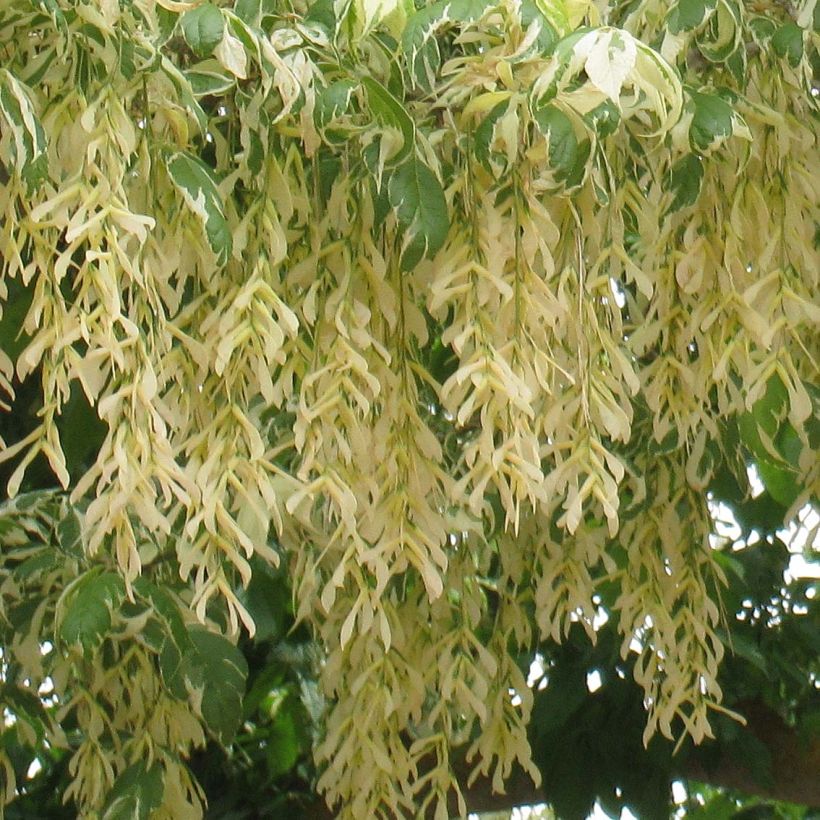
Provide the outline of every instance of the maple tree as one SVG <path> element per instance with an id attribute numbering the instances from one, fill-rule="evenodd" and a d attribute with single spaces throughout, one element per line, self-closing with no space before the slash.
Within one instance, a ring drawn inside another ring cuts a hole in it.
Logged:
<path id="1" fill-rule="evenodd" d="M 0 179 L 2 460 L 9 497 L 0 511 L 3 706 L 12 718 L 0 754 L 6 802 L 37 790 L 21 782 L 21 761 L 37 758 L 84 817 L 202 817 L 209 778 L 196 749 L 270 745 L 271 779 L 294 772 L 310 747 L 318 792 L 346 817 L 463 812 L 476 781 L 500 792 L 515 777 L 561 784 L 546 750 L 570 726 L 544 714 L 593 719 L 579 672 L 595 660 L 624 682 L 624 711 L 640 715 L 637 745 L 701 743 L 742 716 L 721 686 L 737 655 L 765 671 L 788 725 L 816 713 L 816 659 L 811 659 L 814 587 L 803 581 L 781 590 L 783 532 L 815 507 L 820 479 L 817 366 L 817 9 L 814 2 L 517 0 L 359 0 L 192 2 L 173 0 L 4 0 L 0 13 Z M 754 625 L 757 645 L 786 634 L 796 656 L 791 683 L 738 638 Z M 717 501 L 731 509 L 741 528 L 740 541 L 716 529 Z M 536 654 L 547 664 L 543 695 L 526 680 Z M 555 801 L 580 812 L 596 791 Z M 747 471 L 753 463 L 763 483 L 763 503 L 751 490 Z M 745 574 L 769 566 L 759 588 Z"/>

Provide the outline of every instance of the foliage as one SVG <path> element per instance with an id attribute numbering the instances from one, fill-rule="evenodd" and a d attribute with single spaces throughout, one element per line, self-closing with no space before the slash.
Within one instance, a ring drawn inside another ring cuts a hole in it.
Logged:
<path id="1" fill-rule="evenodd" d="M 726 645 L 753 664 L 774 630 L 752 647 L 732 615 L 757 598 L 725 599 L 734 575 L 782 568 L 777 531 L 818 495 L 817 287 L 816 4 L 719 0 L 583 1 L 235 0 L 5 0 L 0 11 L 0 249 L 0 397 L 9 500 L 0 511 L 4 705 L 15 721 L 3 734 L 4 799 L 14 798 L 28 746 L 85 816 L 201 817 L 208 775 L 196 749 L 224 746 L 241 782 L 241 758 L 267 763 L 269 780 L 312 777 L 302 754 L 312 743 L 320 791 L 350 818 L 446 809 L 456 748 L 465 747 L 473 776 L 488 775 L 499 790 L 515 764 L 539 778 L 552 719 L 537 712 L 534 755 L 527 735 L 535 697 L 525 678 L 533 652 L 568 652 L 580 633 L 638 686 L 612 683 L 626 710 L 648 713 L 638 746 L 710 738 L 724 713 L 721 665 Z M 716 532 L 708 495 L 731 504 L 743 529 L 762 539 L 738 557 Z M 293 616 L 319 647 L 313 658 L 305 632 L 283 659 L 283 633 Z M 765 485 L 765 509 L 752 497 L 745 470 L 754 461 Z M 544 690 L 569 714 L 560 675 Z M 598 636 L 601 606 L 611 622 Z M 802 665 L 792 687 L 807 686 Z"/>

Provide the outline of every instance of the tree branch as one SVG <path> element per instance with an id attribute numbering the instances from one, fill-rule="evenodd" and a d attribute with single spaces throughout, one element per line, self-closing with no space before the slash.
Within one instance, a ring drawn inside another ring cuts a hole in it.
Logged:
<path id="1" fill-rule="evenodd" d="M 816 734 L 808 738 L 787 725 L 777 713 L 759 700 L 737 704 L 732 707 L 747 718 L 747 729 L 767 750 L 771 758 L 771 779 L 764 783 L 741 761 L 725 753 L 713 759 L 707 747 L 692 754 L 677 774 L 717 786 L 769 799 L 786 801 L 820 808 L 820 738 Z"/>

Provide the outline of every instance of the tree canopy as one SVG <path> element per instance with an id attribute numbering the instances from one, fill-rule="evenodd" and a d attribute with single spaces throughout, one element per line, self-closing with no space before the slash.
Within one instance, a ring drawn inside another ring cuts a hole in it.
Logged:
<path id="1" fill-rule="evenodd" d="M 723 769 L 694 748 L 715 735 L 771 776 L 755 727 L 773 716 L 783 744 L 802 737 L 802 762 L 818 762 L 818 617 L 816 583 L 784 576 L 789 525 L 816 559 L 816 534 L 799 521 L 816 506 L 820 486 L 817 88 L 819 11 L 815 0 L 499 0 L 200 0 L 3 0 L 0 9 L 0 461 L 9 496 L 0 509 L 0 616 L 4 729 L 0 759 L 7 810 L 60 787 L 82 817 L 197 818 L 220 798 L 204 748 L 222 750 L 238 795 L 253 770 L 287 802 L 296 781 L 310 784 L 344 817 L 463 814 L 476 783 L 498 792 L 515 780 L 541 783 L 565 817 L 583 816 L 595 798 L 663 814 L 675 747 L 697 778 Z M 534 657 L 545 673 L 539 686 L 527 681 Z M 715 523 L 722 510 L 733 516 L 733 536 Z M 593 670 L 604 676 L 596 692 L 584 683 Z M 582 776 L 592 755 L 598 779 Z"/>

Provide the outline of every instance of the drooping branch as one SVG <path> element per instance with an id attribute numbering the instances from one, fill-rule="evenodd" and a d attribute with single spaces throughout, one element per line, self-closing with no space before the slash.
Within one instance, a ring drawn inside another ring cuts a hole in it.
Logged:
<path id="1" fill-rule="evenodd" d="M 755 701 L 735 706 L 747 719 L 746 729 L 764 746 L 771 756 L 771 778 L 768 783 L 756 776 L 742 760 L 726 751 L 716 754 L 714 746 L 706 746 L 678 759 L 670 774 L 670 780 L 678 778 L 691 779 L 713 786 L 737 791 L 751 796 L 812 806 L 820 806 L 820 737 L 813 735 L 807 738 L 800 731 L 787 725 L 780 716 L 761 702 Z M 523 769 L 516 768 L 506 782 L 505 794 L 493 792 L 491 777 L 480 777 L 471 786 L 467 786 L 470 767 L 462 757 L 456 764 L 456 772 L 470 812 L 508 811 L 516 807 L 549 802 L 549 796 L 535 785 Z M 304 816 L 319 820 L 336 816 L 323 803 L 317 802 L 306 810 Z M 454 800 L 450 816 L 458 816 L 457 807 Z"/>

